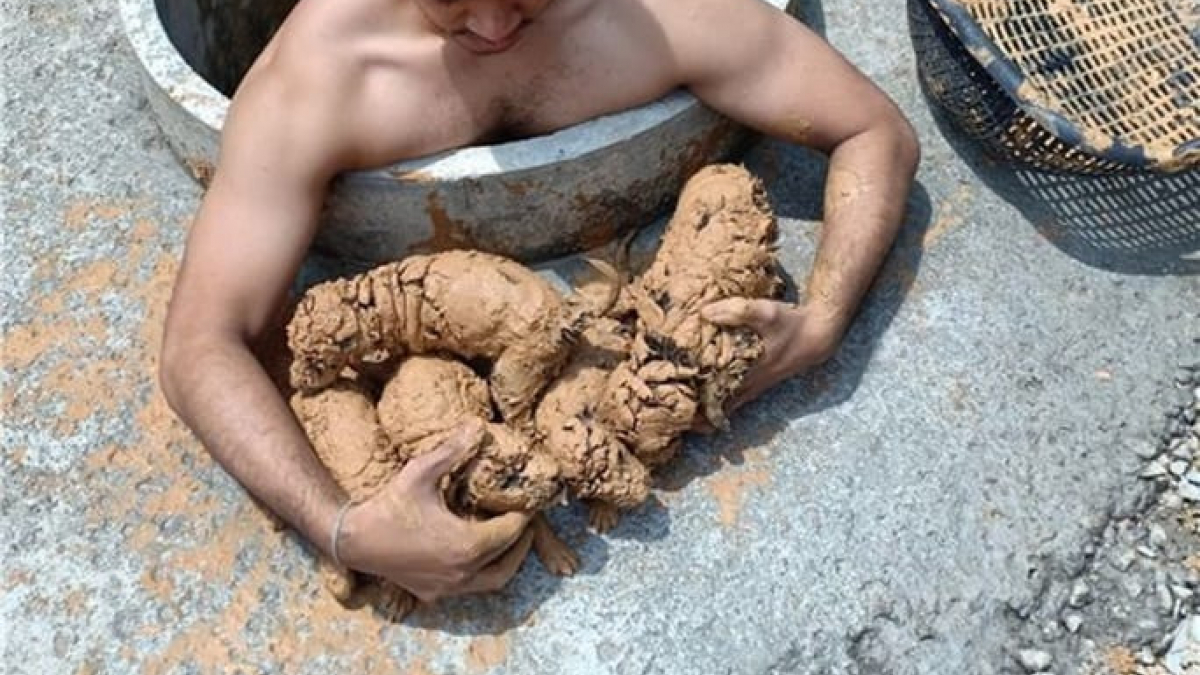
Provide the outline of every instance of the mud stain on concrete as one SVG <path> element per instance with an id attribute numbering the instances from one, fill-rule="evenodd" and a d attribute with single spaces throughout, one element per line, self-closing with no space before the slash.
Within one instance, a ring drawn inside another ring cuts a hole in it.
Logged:
<path id="1" fill-rule="evenodd" d="M 718 517 L 722 527 L 731 528 L 738 524 L 742 508 L 748 496 L 753 492 L 751 488 L 769 485 L 772 481 L 770 473 L 764 469 L 751 469 L 739 471 L 732 471 L 727 467 L 708 480 L 708 487 L 718 506 Z"/>
<path id="2" fill-rule="evenodd" d="M 485 635 L 472 639 L 467 649 L 466 660 L 468 669 L 474 673 L 481 673 L 501 665 L 507 660 L 509 648 L 508 639 L 505 635 Z"/>

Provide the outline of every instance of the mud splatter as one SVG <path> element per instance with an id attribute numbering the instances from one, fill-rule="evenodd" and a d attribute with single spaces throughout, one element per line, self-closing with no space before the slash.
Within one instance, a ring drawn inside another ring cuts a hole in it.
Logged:
<path id="1" fill-rule="evenodd" d="M 729 471 L 727 466 L 725 470 L 709 480 L 708 487 L 718 506 L 718 517 L 722 527 L 731 528 L 737 525 L 749 488 L 769 485 L 772 481 L 772 476 L 764 469 L 754 469 L 739 471 Z"/>
<path id="2" fill-rule="evenodd" d="M 528 182 L 519 181 L 517 182 L 507 182 L 503 183 L 504 188 L 510 193 L 519 197 L 523 197 L 530 193 L 534 188 Z"/>
<path id="3" fill-rule="evenodd" d="M 476 673 L 487 671 L 504 663 L 507 659 L 509 647 L 507 637 L 503 635 L 494 636 L 490 635 L 485 635 L 473 639 L 467 649 L 466 662 L 470 671 Z"/>
<path id="4" fill-rule="evenodd" d="M 937 244 L 946 234 L 963 223 L 963 213 L 968 210 L 969 205 L 973 198 L 973 194 L 969 186 L 965 184 L 960 184 L 953 195 L 941 204 L 933 222 L 922 236 L 921 245 L 922 249 L 928 250 Z"/>
<path id="5" fill-rule="evenodd" d="M 16 569 L 8 572 L 3 585 L 3 590 L 8 591 L 18 587 L 33 584 L 35 577 L 34 573 L 30 570 L 26 569 Z"/>
<path id="6" fill-rule="evenodd" d="M 1122 646 L 1115 646 L 1105 650 L 1103 658 L 1106 665 L 1113 671 L 1114 675 L 1135 675 L 1138 670 L 1138 663 L 1135 654 L 1128 647 Z"/>
<path id="7" fill-rule="evenodd" d="M 471 243 L 471 236 L 461 222 L 450 217 L 445 208 L 437 191 L 430 191 L 427 197 L 426 210 L 431 227 L 431 233 L 429 238 L 413 246 L 413 250 L 417 252 L 431 252 L 444 251 L 469 247 Z"/>
<path id="8" fill-rule="evenodd" d="M 190 157 L 182 159 L 182 163 L 196 181 L 205 187 L 209 186 L 215 174 L 216 169 L 212 162 L 205 158 L 201 157 Z"/>
<path id="9" fill-rule="evenodd" d="M 426 663 L 424 659 L 418 659 L 411 664 L 406 672 L 406 675 L 437 675 L 431 671 Z"/>
<path id="10" fill-rule="evenodd" d="M 145 199 L 131 200 L 111 200 L 100 198 L 86 198 L 73 201 L 65 211 L 63 219 L 64 226 L 73 230 L 83 229 L 91 224 L 96 220 L 113 221 L 120 217 L 128 214 L 136 208 L 143 207 L 149 202 Z"/>

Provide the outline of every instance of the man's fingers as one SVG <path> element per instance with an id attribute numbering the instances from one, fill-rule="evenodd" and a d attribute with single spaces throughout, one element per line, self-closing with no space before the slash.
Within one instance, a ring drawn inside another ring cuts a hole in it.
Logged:
<path id="1" fill-rule="evenodd" d="M 731 298 L 710 303 L 701 309 L 701 317 L 712 323 L 725 326 L 733 326 L 740 325 L 745 322 L 746 300 L 738 298 Z"/>
<path id="2" fill-rule="evenodd" d="M 480 553 L 479 562 L 480 567 L 488 564 L 503 554 L 505 550 L 510 548 L 526 530 L 532 514 L 523 512 L 510 512 L 485 520 L 468 522 L 470 536 L 474 537 Z"/>
<path id="3" fill-rule="evenodd" d="M 728 403 L 726 408 L 727 412 L 731 412 L 758 398 L 766 392 L 779 378 L 773 375 L 768 365 L 760 361 L 747 373 L 741 384 L 740 388 Z"/>
<path id="4" fill-rule="evenodd" d="M 407 473 L 420 484 L 433 485 L 457 464 L 468 456 L 483 440 L 484 427 L 480 420 L 472 419 L 459 425 L 440 445 L 437 449 L 414 459 L 401 472 Z"/>
<path id="5" fill-rule="evenodd" d="M 497 591 L 504 587 L 520 569 L 522 563 L 528 555 L 533 539 L 534 532 L 529 528 L 503 555 L 482 569 L 460 589 L 460 593 L 488 593 Z"/>
<path id="6" fill-rule="evenodd" d="M 476 571 L 472 572 L 461 571 L 449 577 L 436 575 L 416 580 L 408 590 L 424 603 L 431 604 L 443 597 L 475 593 L 492 592 L 501 588 L 513 577 L 528 554 L 535 533 L 531 527 L 516 532 L 512 539 L 506 541 L 504 546 L 489 552 L 488 556 L 480 559 Z M 524 521 L 529 522 L 527 516 Z"/>
<path id="7" fill-rule="evenodd" d="M 740 326 L 745 326 L 756 329 L 766 326 L 776 319 L 777 311 L 774 301 L 742 298 L 731 298 L 711 303 L 701 309 L 702 318 L 714 324 L 731 327 Z"/>

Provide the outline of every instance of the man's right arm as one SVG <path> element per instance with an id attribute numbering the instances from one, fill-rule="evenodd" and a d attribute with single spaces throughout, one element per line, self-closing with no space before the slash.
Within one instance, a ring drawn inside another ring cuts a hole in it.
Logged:
<path id="1" fill-rule="evenodd" d="M 340 167 L 354 164 L 353 142 L 342 130 L 355 127 L 339 106 L 353 98 L 345 78 L 323 77 L 309 69 L 291 76 L 269 63 L 256 65 L 240 89 L 226 122 L 218 167 L 189 234 L 165 325 L 160 372 L 161 385 L 169 402 L 215 459 L 259 500 L 327 553 L 336 515 L 346 497 L 312 452 L 304 433 L 250 348 L 275 320 L 313 236 L 328 183 Z M 521 514 L 476 524 L 453 518 L 433 487 L 451 457 L 470 449 L 464 441 L 422 462 L 414 462 L 384 490 L 386 498 L 372 499 L 348 512 L 339 556 L 353 567 L 390 578 L 425 599 L 461 590 L 490 590 L 507 581 L 523 553 L 500 556 L 518 538 L 526 520 Z"/>
<path id="2" fill-rule="evenodd" d="M 322 548 L 344 495 L 308 448 L 307 440 L 249 347 L 273 321 L 315 231 L 321 199 L 338 157 L 336 141 L 320 133 L 321 111 L 300 105 L 305 94 L 269 66 L 247 78 L 227 117 L 218 167 L 190 231 L 164 329 L 160 378 L 167 399 L 218 462 L 262 502 Z"/>

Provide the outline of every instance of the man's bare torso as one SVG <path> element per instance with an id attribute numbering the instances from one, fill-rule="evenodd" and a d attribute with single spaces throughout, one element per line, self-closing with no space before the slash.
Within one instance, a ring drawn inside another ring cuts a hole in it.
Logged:
<path id="1" fill-rule="evenodd" d="M 334 84 L 329 92 L 346 111 L 346 128 L 328 131 L 353 135 L 354 157 L 347 163 L 372 166 L 461 146 L 543 134 L 601 115 L 654 100 L 680 84 L 651 0 L 553 0 L 523 31 L 518 44 L 498 54 L 477 55 L 437 33 L 413 0 L 302 0 L 249 74 L 249 84 L 267 68 Z"/>

